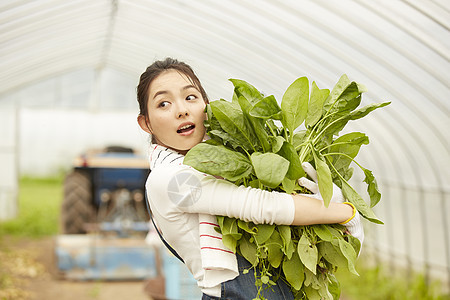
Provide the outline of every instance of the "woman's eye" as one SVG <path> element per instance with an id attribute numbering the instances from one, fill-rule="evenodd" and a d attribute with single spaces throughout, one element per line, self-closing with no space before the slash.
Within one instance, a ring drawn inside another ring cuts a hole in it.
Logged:
<path id="1" fill-rule="evenodd" d="M 186 100 L 195 100 L 197 97 L 194 95 L 188 95 L 190 96 L 186 97 Z"/>
<path id="2" fill-rule="evenodd" d="M 169 103 L 167 101 L 163 101 L 159 103 L 158 107 L 163 107 L 163 108 L 167 106 Z"/>

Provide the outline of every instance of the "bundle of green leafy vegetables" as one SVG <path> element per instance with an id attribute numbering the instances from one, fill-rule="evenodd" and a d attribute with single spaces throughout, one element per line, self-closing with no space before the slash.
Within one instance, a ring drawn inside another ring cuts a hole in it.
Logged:
<path id="1" fill-rule="evenodd" d="M 317 170 L 319 190 L 325 205 L 329 205 L 333 192 L 333 182 L 341 189 L 347 201 L 353 203 L 363 217 L 374 223 L 382 223 L 371 210 L 380 200 L 381 196 L 376 180 L 371 171 L 358 164 L 355 159 L 362 145 L 370 143 L 365 133 L 357 132 L 338 135 L 349 121 L 360 119 L 376 109 L 387 105 L 391 102 L 375 103 L 359 108 L 362 94 L 367 89 L 362 85 L 351 81 L 344 74 L 332 90 L 321 89 L 313 82 L 310 90 L 309 81 L 305 76 L 295 80 L 284 93 L 280 106 L 274 96 L 265 96 L 252 85 L 242 80 L 230 79 L 234 86 L 232 102 L 221 99 L 207 105 L 206 110 L 208 118 L 205 124 L 210 139 L 195 146 L 185 156 L 184 163 L 202 172 L 221 177 L 236 184 L 272 191 L 291 193 L 311 193 L 298 184 L 298 179 L 306 175 L 302 167 L 302 162 L 310 162 Z M 256 224 L 232 218 L 220 216 L 218 221 L 225 246 L 246 258 L 256 270 L 256 283 L 258 294 L 255 299 L 264 299 L 264 289 L 276 284 L 277 279 L 286 281 L 297 299 L 338 299 L 340 294 L 339 283 L 334 274 L 338 268 L 345 268 L 356 275 L 355 262 L 360 250 L 360 241 L 347 233 L 344 226 L 338 224 L 299 226 Z M 348 182 L 353 174 L 352 162 L 363 171 L 370 201 L 370 206 Z"/>

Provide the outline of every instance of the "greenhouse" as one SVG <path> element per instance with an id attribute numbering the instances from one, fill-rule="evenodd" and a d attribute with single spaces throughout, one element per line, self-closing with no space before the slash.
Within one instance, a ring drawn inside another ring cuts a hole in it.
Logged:
<path id="1" fill-rule="evenodd" d="M 69 171 L 75 158 L 88 149 L 98 149 L 113 145 L 130 147 L 147 156 L 150 141 L 148 134 L 141 130 L 136 120 L 139 110 L 135 91 L 141 74 L 155 60 L 172 57 L 192 65 L 211 101 L 222 99 L 232 101 L 233 85 L 228 79 L 240 79 L 249 82 L 265 95 L 274 95 L 279 103 L 286 89 L 298 78 L 305 76 L 322 89 L 332 89 L 343 74 L 368 88 L 361 99 L 364 105 L 389 101 L 388 105 L 355 122 L 349 122 L 345 130 L 364 132 L 371 142 L 361 148 L 356 161 L 373 172 L 382 196 L 374 211 L 384 224 L 364 223 L 366 237 L 361 255 L 372 264 L 385 264 L 397 274 L 423 274 L 427 283 L 438 281 L 446 294 L 450 291 L 450 3 L 440 0 L 324 1 L 284 1 L 136 0 L 69 1 L 63 0 L 27 1 L 10 0 L 0 3 L 0 199 L 0 221 L 7 222 L 19 215 L 20 178 L 58 176 Z M 355 170 L 351 182 L 365 194 L 364 174 Z"/>

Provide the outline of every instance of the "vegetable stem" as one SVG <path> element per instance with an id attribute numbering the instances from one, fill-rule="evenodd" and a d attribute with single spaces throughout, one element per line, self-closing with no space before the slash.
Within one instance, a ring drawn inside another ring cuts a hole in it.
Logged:
<path id="1" fill-rule="evenodd" d="M 321 149 L 318 151 L 321 152 L 333 146 L 340 145 L 346 145 L 349 143 L 347 142 L 339 142 L 335 143 L 325 146 Z"/>
<path id="2" fill-rule="evenodd" d="M 314 144 L 317 143 L 318 138 L 332 125 L 341 120 L 345 118 L 347 116 L 343 116 L 333 121 L 322 129 L 320 133 L 316 135 L 313 141 Z"/>
<path id="3" fill-rule="evenodd" d="M 288 136 L 287 130 L 284 126 L 283 128 L 284 136 L 286 141 L 290 140 L 288 138 Z"/>
<path id="4" fill-rule="evenodd" d="M 266 120 L 266 124 L 270 131 L 273 137 L 274 135 L 274 137 L 278 135 L 273 131 L 273 129 L 270 125 L 270 123 L 269 125 L 267 121 Z"/>
<path id="5" fill-rule="evenodd" d="M 326 153 L 321 155 L 323 156 L 338 155 L 344 156 L 349 158 L 362 169 L 364 170 L 364 169 L 355 159 L 350 156 L 344 153 L 336 152 L 329 152 L 331 153 Z M 330 163 L 333 167 L 334 168 L 333 164 Z M 338 144 L 337 142 L 336 144 Z"/>
<path id="6" fill-rule="evenodd" d="M 303 145 L 310 144 L 311 139 L 312 141 L 312 145 L 316 144 L 317 140 L 328 127 L 329 125 L 327 126 L 317 134 L 317 131 L 322 124 L 327 118 L 331 117 L 337 113 L 333 113 L 331 114 L 327 114 L 321 119 L 313 126 L 309 135 L 305 142 L 300 145 L 299 148 Z M 308 147 L 304 147 L 301 151 L 299 155 L 301 163 L 302 162 L 303 162 L 308 152 L 307 151 L 309 150 Z M 315 148 L 312 146 L 311 151 Z M 316 134 L 315 136 L 313 135 Z"/>

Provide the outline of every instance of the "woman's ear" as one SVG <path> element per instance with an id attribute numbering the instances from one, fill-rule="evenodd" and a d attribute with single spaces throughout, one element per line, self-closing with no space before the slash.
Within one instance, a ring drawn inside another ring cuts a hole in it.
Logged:
<path id="1" fill-rule="evenodd" d="M 137 119 L 138 123 L 141 128 L 141 129 L 150 134 L 152 134 L 152 133 L 149 122 L 147 122 L 147 120 L 145 116 L 140 114 Z"/>

